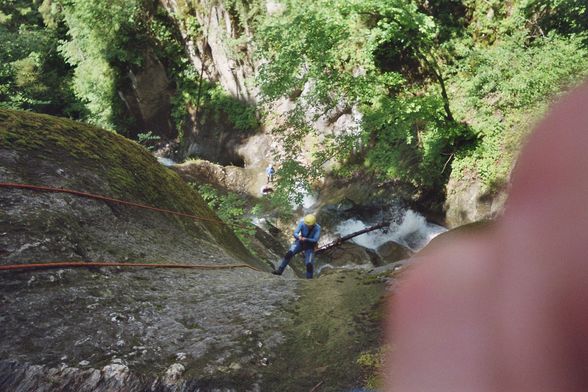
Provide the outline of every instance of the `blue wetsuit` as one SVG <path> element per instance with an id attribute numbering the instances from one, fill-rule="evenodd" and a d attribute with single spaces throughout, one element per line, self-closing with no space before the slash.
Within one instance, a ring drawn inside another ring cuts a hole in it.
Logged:
<path id="1" fill-rule="evenodd" d="M 290 248 L 282 260 L 277 271 L 280 275 L 282 273 L 294 255 L 304 250 L 306 270 L 306 276 L 309 280 L 313 277 L 314 263 L 314 249 L 320 237 L 321 226 L 318 224 L 311 226 L 307 226 L 302 219 L 293 233 L 295 241 Z M 299 239 L 300 234 L 304 238 L 304 242 Z"/>
<path id="2" fill-rule="evenodd" d="M 275 171 L 275 169 L 271 165 L 266 168 L 267 179 L 267 183 L 273 182 L 273 178 Z"/>

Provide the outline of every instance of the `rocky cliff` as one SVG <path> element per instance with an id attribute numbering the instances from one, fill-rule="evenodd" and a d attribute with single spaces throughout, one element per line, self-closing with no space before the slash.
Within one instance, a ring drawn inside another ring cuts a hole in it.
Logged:
<path id="1" fill-rule="evenodd" d="M 255 65 L 252 59 L 252 34 L 247 18 L 240 18 L 236 12 L 241 11 L 242 15 L 246 15 L 253 4 L 246 2 L 223 2 L 204 0 L 197 1 L 181 0 L 161 0 L 161 3 L 176 22 L 182 36 L 187 54 L 195 70 L 203 70 L 203 75 L 207 80 L 217 82 L 225 88 L 233 97 L 251 102 L 255 102 L 257 98 L 257 91 L 248 80 L 255 74 Z M 200 28 L 200 32 L 196 36 L 190 31 L 195 21 Z"/>
<path id="2" fill-rule="evenodd" d="M 471 171 L 460 177 L 456 176 L 451 176 L 446 187 L 445 214 L 445 223 L 448 228 L 454 228 L 472 223 L 493 220 L 503 213 L 508 191 L 508 184 L 504 184 L 494 189 L 489 189 L 476 174 Z"/>
<path id="3" fill-rule="evenodd" d="M 264 103 L 267 114 L 254 128 L 244 130 L 235 124 L 222 105 L 242 105 L 240 110 L 258 111 L 261 97 L 255 83 L 260 60 L 255 58 L 256 40 L 255 17 L 281 12 L 284 7 L 279 2 L 261 1 L 214 1 L 161 0 L 161 5 L 177 30 L 193 74 L 202 76 L 206 86 L 219 86 L 227 95 L 227 100 L 218 108 L 206 107 L 199 87 L 197 104 L 187 105 L 182 128 L 177 130 L 183 134 L 181 142 L 172 156 L 180 161 L 189 156 L 228 166 L 240 166 L 260 174 L 275 155 L 284 153 L 279 134 L 272 131 L 283 125 L 288 112 L 294 108 L 297 100 L 304 97 L 305 91 L 300 92 L 300 97 L 284 98 L 272 103 Z M 505 192 L 482 193 L 480 181 L 470 178 L 451 178 L 446 189 L 440 189 L 427 196 L 435 201 L 429 206 L 427 200 L 418 201 L 423 205 L 415 208 L 428 212 L 438 221 L 453 227 L 481 219 L 490 219 L 501 211 Z M 123 94 L 129 111 L 142 121 L 143 129 L 152 129 L 165 139 L 169 139 L 170 98 L 173 94 L 166 72 L 171 76 L 172 71 L 163 69 L 158 59 L 147 56 L 143 71 L 130 76 L 133 88 Z M 361 115 L 356 108 L 342 102 L 325 113 L 307 112 L 305 120 L 318 132 L 316 136 L 308 137 L 304 144 L 311 151 L 329 135 L 341 135 L 357 128 L 361 121 Z M 256 194 L 259 189 L 254 189 L 250 194 Z M 446 195 L 445 206 L 441 205 Z"/>
<path id="4" fill-rule="evenodd" d="M 253 82 L 256 72 L 256 65 L 253 59 L 254 42 L 248 16 L 264 10 L 255 9 L 260 4 L 250 4 L 246 2 L 216 2 L 204 0 L 195 2 L 183 0 L 161 0 L 162 5 L 177 28 L 181 36 L 181 43 L 191 64 L 192 71 L 203 78 L 206 83 L 219 86 L 226 92 L 235 105 L 249 105 L 253 108 L 258 100 L 258 91 Z M 180 157 L 193 156 L 198 157 L 226 165 L 233 164 L 243 166 L 247 157 L 239 150 L 252 135 L 251 130 L 244 130 L 232 123 L 225 112 L 218 115 L 203 107 L 202 88 L 200 85 L 196 104 L 188 107 L 185 114 L 183 136 L 179 150 Z"/>

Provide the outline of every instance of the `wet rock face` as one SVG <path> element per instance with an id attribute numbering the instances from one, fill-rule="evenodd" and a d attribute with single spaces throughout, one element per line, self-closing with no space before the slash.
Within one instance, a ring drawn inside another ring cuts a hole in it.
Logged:
<path id="1" fill-rule="evenodd" d="M 20 391 L 18 384 L 19 372 L 30 383 L 37 383 L 38 391 L 51 385 L 51 377 L 59 384 L 77 384 L 89 391 L 118 386 L 131 391 L 138 384 L 148 388 L 155 380 L 164 390 L 171 390 L 191 379 L 200 380 L 208 379 L 210 384 L 219 387 L 227 385 L 228 380 L 249 380 L 251 388 L 255 381 L 248 374 L 258 372 L 272 356 L 272 352 L 284 338 L 279 328 L 267 328 L 287 322 L 289 317 L 283 308 L 295 298 L 294 288 L 297 282 L 276 279 L 269 275 L 248 270 L 195 272 L 152 270 L 125 271 L 117 270 L 62 270 L 57 272 L 7 273 L 0 275 L 0 291 L 3 311 L 0 335 L 11 339 L 0 339 L 0 357 L 6 359 L 0 366 L 11 368 L 11 372 L 2 371 L 6 381 L 0 383 L 7 390 Z M 27 366 L 25 364 L 42 364 L 43 368 Z"/>
<path id="2" fill-rule="evenodd" d="M 191 2 L 184 0 L 162 0 L 161 2 L 172 18 L 176 19 L 179 28 L 189 57 L 195 70 L 200 70 L 204 60 L 204 77 L 209 80 L 219 82 L 230 94 L 236 98 L 251 102 L 256 99 L 257 91 L 245 81 L 255 73 L 255 65 L 249 55 L 253 52 L 249 42 L 252 36 L 249 27 L 240 25 L 236 16 L 231 14 L 222 3 L 217 3 L 205 1 Z M 188 23 L 181 18 L 186 15 L 194 15 L 198 23 L 208 33 L 205 40 L 196 38 L 188 30 Z M 238 39 L 243 35 L 250 39 L 237 47 L 231 47 L 229 41 Z"/>
<path id="3" fill-rule="evenodd" d="M 473 172 L 458 179 L 451 177 L 447 185 L 447 194 L 445 204 L 446 217 L 445 221 L 448 228 L 454 228 L 463 225 L 479 221 L 492 220 L 502 213 L 507 196 L 507 187 L 504 186 L 492 191 L 486 190 L 481 180 Z"/>
<path id="4" fill-rule="evenodd" d="M 171 97 L 173 93 L 173 89 L 170 81 L 162 64 L 153 53 L 147 52 L 144 56 L 144 63 L 142 69 L 136 73 L 129 71 L 128 74 L 129 85 L 124 89 L 119 91 L 119 95 L 123 100 L 128 111 L 136 121 L 136 133 L 140 133 L 146 130 L 152 131 L 166 141 L 175 137 L 177 133 L 171 121 Z"/>
<path id="5" fill-rule="evenodd" d="M 0 197 L 3 208 L 0 217 L 0 263 L 6 264 L 33 261 L 160 261 L 194 263 L 235 263 L 236 259 L 255 261 L 225 224 L 210 222 L 218 219 L 202 199 L 172 172 L 162 166 L 142 148 L 115 134 L 73 122 L 52 117 L 0 110 L 0 181 L 73 189 L 190 214 L 205 219 L 198 220 L 61 193 L 52 193 L 29 190 L 3 188 Z"/>
<path id="6" fill-rule="evenodd" d="M 0 203 L 5 207 L 0 224 L 0 262 L 7 264 L 35 261 L 98 261 L 123 262 L 234 263 L 233 258 L 227 251 L 216 245 L 210 235 L 200 235 L 200 239 L 189 233 L 195 231 L 206 233 L 200 224 L 186 220 L 184 228 L 168 218 L 159 214 L 77 197 L 72 195 L 43 193 L 24 190 L 3 190 L 0 194 Z"/>
<path id="7" fill-rule="evenodd" d="M 182 42 L 193 69 L 199 76 L 202 71 L 203 79 L 213 84 L 221 86 L 236 103 L 253 106 L 259 101 L 258 88 L 250 81 L 255 77 L 257 65 L 253 59 L 254 39 L 248 20 L 256 11 L 248 9 L 256 6 L 245 2 L 237 6 L 210 1 L 162 0 L 161 4 L 175 23 L 182 37 Z M 185 123 L 180 151 L 181 158 L 197 157 L 225 165 L 243 166 L 251 161 L 252 154 L 242 150 L 245 145 L 249 146 L 246 151 L 255 144 L 247 141 L 254 136 L 252 130 L 240 129 L 231 121 L 226 112 L 219 116 L 215 111 L 193 105 L 186 114 Z M 195 36 L 191 28 L 196 22 L 201 32 Z M 245 17 L 240 12 L 252 14 Z"/>
<path id="8" fill-rule="evenodd" d="M 295 282 L 280 282 L 268 274 L 246 270 L 198 271 L 164 270 L 60 270 L 48 272 L 0 272 L 0 350 L 1 366 L 0 389 L 13 391 L 48 390 L 144 390 L 154 384 L 157 390 L 183 390 L 189 380 L 202 380 L 220 387 L 244 378 L 252 386 L 256 381 L 244 370 L 262 366 L 269 356 L 266 351 L 281 342 L 280 328 L 267 330 L 268 324 L 278 325 L 286 319 L 280 306 L 294 299 Z M 227 265 L 250 261 L 265 267 L 240 250 L 242 246 L 223 224 L 182 218 L 161 213 L 62 193 L 47 193 L 20 189 L 0 188 L 0 264 L 64 261 L 150 262 Z M 201 199 L 173 173 L 160 165 L 142 149 L 120 137 L 101 130 L 54 118 L 0 110 L 0 181 L 70 188 L 185 212 L 209 219 L 216 218 Z"/>
<path id="9" fill-rule="evenodd" d="M 0 295 L 3 310 L 0 332 L 4 338 L 0 340 L 0 389 L 14 392 L 37 391 L 235 391 L 288 391 L 309 390 L 323 380 L 327 391 L 350 390 L 361 386 L 364 370 L 355 364 L 360 355 L 377 349 L 380 338 L 379 325 L 385 280 L 358 272 L 336 273 L 314 281 L 280 278 L 247 270 L 229 271 L 184 272 L 143 270 L 126 272 L 114 270 L 76 271 L 0 274 Z"/>

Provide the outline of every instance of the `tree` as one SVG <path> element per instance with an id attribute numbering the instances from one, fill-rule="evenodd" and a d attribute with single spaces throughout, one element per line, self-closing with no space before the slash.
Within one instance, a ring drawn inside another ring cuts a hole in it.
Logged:
<path id="1" fill-rule="evenodd" d="M 72 68 L 65 63 L 57 51 L 60 40 L 64 38 L 64 31 L 58 26 L 48 27 L 34 2 L 18 0 L 13 0 L 0 3 L 0 105 L 4 107 L 37 111 L 56 115 L 80 118 L 84 115 L 84 108 L 75 97 L 71 88 Z"/>
<path id="2" fill-rule="evenodd" d="M 55 0 L 59 7 L 70 38 L 60 46 L 60 51 L 69 64 L 75 68 L 73 84 L 76 95 L 86 106 L 90 113 L 87 120 L 91 123 L 110 129 L 115 129 L 120 120 L 118 114 L 124 107 L 124 103 L 118 95 L 117 88 L 119 81 L 130 67 L 141 63 L 141 49 L 143 40 L 139 39 L 144 34 L 143 21 L 144 6 L 141 0 L 86 1 L 82 0 Z"/>
<path id="3" fill-rule="evenodd" d="M 299 150 L 296 144 L 302 135 L 313 131 L 308 125 L 307 113 L 315 113 L 315 117 L 322 115 L 343 102 L 349 107 L 358 108 L 363 118 L 358 132 L 327 139 L 322 148 L 315 156 L 314 173 L 320 173 L 318 166 L 333 154 L 342 161 L 360 153 L 363 167 L 386 177 L 410 179 L 417 184 L 432 186 L 442 179 L 443 166 L 452 152 L 452 148 L 468 137 L 466 128 L 454 123 L 442 69 L 444 61 L 436 48 L 437 27 L 433 19 L 418 10 L 416 4 L 403 1 L 347 0 L 307 2 L 298 0 L 289 0 L 284 13 L 267 21 L 260 28 L 260 53 L 264 61 L 259 78 L 262 91 L 269 100 L 287 96 L 299 96 L 296 109 L 292 112 L 287 125 L 286 139 L 292 141 L 288 146 L 293 153 L 287 158 L 295 160 Z"/>

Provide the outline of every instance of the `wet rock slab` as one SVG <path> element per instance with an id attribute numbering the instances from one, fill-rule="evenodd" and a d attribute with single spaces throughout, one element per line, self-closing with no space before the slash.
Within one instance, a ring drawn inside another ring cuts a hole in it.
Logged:
<path id="1" fill-rule="evenodd" d="M 296 280 L 276 279 L 265 274 L 247 270 L 202 271 L 130 270 L 62 270 L 54 272 L 4 273 L 0 275 L 0 304 L 3 310 L 0 319 L 0 369 L 2 390 L 71 390 L 67 385 L 76 385 L 75 390 L 109 390 L 119 384 L 126 390 L 145 390 L 146 386 L 183 391 L 190 381 L 220 386 L 238 382 L 255 390 L 257 369 L 266 366 L 271 359 L 273 350 L 284 338 L 278 327 L 289 319 L 283 306 L 295 299 Z"/>

